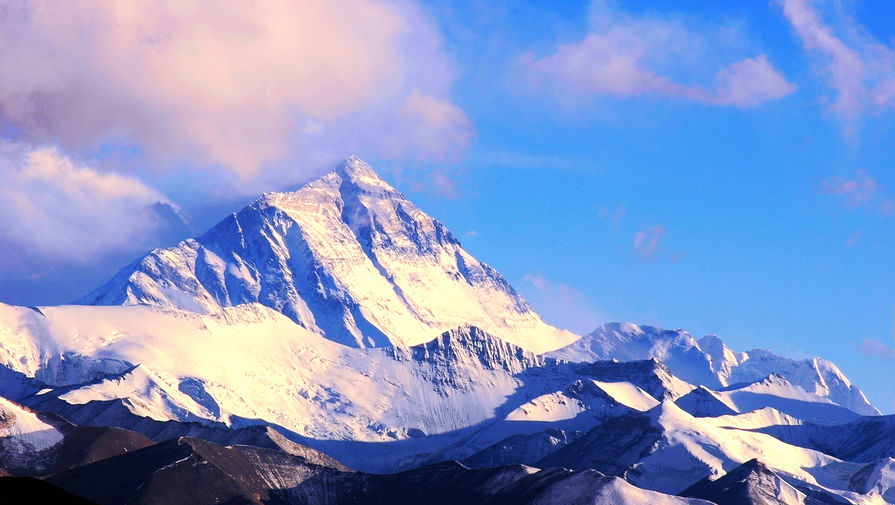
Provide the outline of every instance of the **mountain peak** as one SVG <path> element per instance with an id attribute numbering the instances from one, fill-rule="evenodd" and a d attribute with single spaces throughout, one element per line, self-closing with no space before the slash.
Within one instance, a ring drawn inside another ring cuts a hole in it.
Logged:
<path id="1" fill-rule="evenodd" d="M 209 313 L 234 305 L 258 303 L 277 310 L 305 328 L 340 343 L 361 347 L 416 345 L 463 324 L 470 324 L 532 352 L 546 352 L 570 343 L 578 337 L 547 325 L 497 271 L 473 258 L 441 223 L 424 213 L 380 177 L 367 163 L 351 155 L 331 172 L 293 192 L 268 193 L 249 206 L 228 217 L 206 233 L 169 249 L 158 249 L 125 268 L 109 282 L 82 299 L 81 303 L 97 305 L 145 304 Z"/>
<path id="2" fill-rule="evenodd" d="M 393 187 L 389 184 L 368 164 L 355 155 L 350 155 L 337 166 L 331 173 L 334 173 L 341 178 L 343 182 L 347 182 L 359 187 L 366 188 L 377 188 L 396 192 Z"/>

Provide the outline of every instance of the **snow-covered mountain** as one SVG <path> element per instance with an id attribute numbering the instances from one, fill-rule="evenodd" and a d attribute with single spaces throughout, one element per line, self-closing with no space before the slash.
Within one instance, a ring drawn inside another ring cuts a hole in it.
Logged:
<path id="1" fill-rule="evenodd" d="M 351 156 L 332 172 L 291 193 L 268 193 L 237 213 L 230 215 L 203 235 L 168 249 L 157 249 L 123 269 L 112 279 L 77 302 L 95 305 L 145 304 L 209 313 L 235 305 L 257 302 L 275 309 L 307 329 L 340 343 L 360 347 L 420 344 L 441 333 L 464 324 L 473 325 L 531 351 L 541 352 L 559 348 L 579 338 L 574 334 L 547 325 L 497 271 L 473 258 L 441 223 L 422 212 L 359 159 Z"/>
<path id="2" fill-rule="evenodd" d="M 547 325 L 496 271 L 471 257 L 441 224 L 424 214 L 356 158 L 349 158 L 334 171 L 292 193 L 269 193 L 199 237 L 142 257 L 77 305 L 50 307 L 0 306 L 0 469 L 59 468 L 59 452 L 75 429 L 89 438 L 89 428 L 68 423 L 129 428 L 159 443 L 126 457 L 146 472 L 146 484 L 161 493 L 150 496 L 135 482 L 124 483 L 116 500 L 157 499 L 169 482 L 156 473 L 182 480 L 200 466 L 211 472 L 204 489 L 229 488 L 234 498 L 264 496 L 290 504 L 296 493 L 342 485 L 346 494 L 322 494 L 334 503 L 356 502 L 358 489 L 393 497 L 400 488 L 409 502 L 446 500 L 453 486 L 481 486 L 455 496 L 478 496 L 482 503 L 695 503 L 673 496 L 701 481 L 698 497 L 745 495 L 757 503 L 882 503 L 892 497 L 895 419 L 879 413 L 833 363 L 821 359 L 792 360 L 761 350 L 733 352 L 715 335 L 697 340 L 686 332 L 622 323 L 607 324 L 583 339 Z M 77 468 L 56 481 L 83 491 L 118 465 L 75 458 Z M 403 472 L 380 477 L 348 471 L 342 463 L 361 472 Z M 148 439 L 124 438 L 144 447 Z"/>
<path id="3" fill-rule="evenodd" d="M 840 425 L 857 420 L 860 416 L 853 411 L 834 403 L 827 397 L 807 392 L 799 386 L 792 384 L 780 375 L 772 374 L 764 379 L 750 383 L 733 385 L 715 392 L 702 386 L 676 401 L 677 405 L 697 417 L 716 417 L 733 414 L 769 409 L 804 422 L 827 426 Z"/>
<path id="4" fill-rule="evenodd" d="M 257 424 L 274 424 L 353 467 L 365 470 L 386 471 L 428 460 L 461 459 L 513 435 L 536 433 L 551 427 L 576 431 L 588 430 L 603 419 L 626 412 L 647 410 L 666 398 L 677 399 L 694 387 L 675 378 L 659 362 L 578 364 L 548 360 L 468 325 L 458 328 L 418 346 L 362 349 L 339 345 L 295 324 L 276 310 L 257 304 L 246 304 L 209 314 L 146 306 L 101 307 L 67 306 L 34 309 L 0 305 L 0 366 L 38 382 L 41 389 L 20 399 L 39 409 L 62 410 L 66 405 L 99 406 L 90 415 L 107 423 L 135 429 L 131 417 L 140 416 L 162 421 L 221 423 L 236 428 Z M 120 402 L 125 416 L 105 417 L 109 402 Z"/>
<path id="5" fill-rule="evenodd" d="M 697 340 L 684 330 L 671 330 L 628 323 L 610 323 L 602 326 L 590 334 L 564 348 L 551 352 L 548 356 L 575 361 L 586 361 L 616 359 L 624 361 L 646 359 L 652 357 L 659 359 L 677 376 L 688 382 L 717 390 L 741 383 L 749 383 L 762 380 L 772 374 L 782 377 L 791 384 L 801 387 L 805 392 L 826 398 L 861 415 L 879 415 L 880 413 L 857 387 L 851 383 L 835 364 L 820 358 L 797 360 L 782 357 L 763 349 L 758 349 L 747 352 L 733 352 L 718 336 L 710 335 Z"/>

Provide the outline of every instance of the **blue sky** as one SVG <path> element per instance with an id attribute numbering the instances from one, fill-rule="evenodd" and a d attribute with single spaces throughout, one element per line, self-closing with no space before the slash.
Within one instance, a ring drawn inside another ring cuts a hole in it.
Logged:
<path id="1" fill-rule="evenodd" d="M 884 1 L 639 2 L 527 4 L 493 2 L 360 4 L 357 23 L 378 19 L 378 25 L 359 29 L 358 41 L 322 46 L 300 39 L 286 41 L 309 50 L 283 53 L 302 71 L 282 70 L 282 60 L 252 70 L 276 83 L 263 94 L 242 82 L 244 61 L 229 62 L 249 50 L 214 32 L 200 48 L 210 61 L 207 77 L 184 77 L 173 56 L 194 54 L 196 42 L 150 24 L 168 43 L 163 61 L 131 38 L 119 12 L 106 37 L 88 41 L 76 25 L 44 24 L 36 13 L 24 27 L 14 19 L 0 19 L 20 47 L 0 55 L 0 122 L 3 133 L 0 168 L 8 183 L 0 209 L 0 301 L 25 304 L 64 303 L 93 288 L 145 249 L 182 239 L 183 228 L 162 226 L 147 205 L 160 200 L 178 208 L 197 232 L 265 190 L 287 188 L 319 174 L 351 151 L 363 157 L 424 210 L 443 221 L 473 254 L 500 270 L 550 322 L 584 333 L 604 322 L 622 320 L 721 335 L 737 351 L 761 346 L 792 357 L 821 356 L 835 361 L 885 413 L 895 411 L 895 268 L 891 259 L 895 243 L 895 113 L 895 7 Z M 27 73 L 22 50 L 49 54 L 62 42 L 105 83 L 53 62 L 54 78 Z M 129 49 L 154 65 L 161 91 L 134 83 Z M 37 90 L 50 97 L 36 108 L 51 116 L 40 120 L 20 97 Z M 317 14 L 321 32 L 342 25 L 339 12 Z M 305 83 L 309 76 L 335 76 L 321 88 Z M 193 89 L 218 89 L 223 78 L 227 93 L 191 95 Z M 52 114 L 83 119 L 75 125 L 53 120 Z M 316 62 L 314 50 L 344 63 Z M 264 26 L 266 12 L 243 16 Z M 104 44 L 125 49 L 97 53 Z M 60 81 L 76 83 L 68 88 L 48 85 Z"/>

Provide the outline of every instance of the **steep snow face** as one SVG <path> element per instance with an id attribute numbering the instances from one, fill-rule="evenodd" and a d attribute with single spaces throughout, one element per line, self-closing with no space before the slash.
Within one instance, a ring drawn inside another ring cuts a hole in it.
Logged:
<path id="1" fill-rule="evenodd" d="M 619 403 L 635 410 L 642 411 L 647 411 L 659 404 L 660 402 L 650 395 L 638 387 L 629 382 L 611 382 L 593 381 L 594 384 Z"/>
<path id="2" fill-rule="evenodd" d="M 530 351 L 541 352 L 563 347 L 579 337 L 547 325 L 497 271 L 469 255 L 442 224 L 430 217 L 385 182 L 364 162 L 351 156 L 334 171 L 292 193 L 268 193 L 238 213 L 229 216 L 201 237 L 189 239 L 170 249 L 156 250 L 120 271 L 114 278 L 79 301 L 84 304 L 102 305 L 143 304 L 209 313 L 231 306 L 257 302 L 277 310 L 305 328 L 340 343 L 360 347 L 419 344 L 462 324 L 474 325 Z"/>
<path id="3" fill-rule="evenodd" d="M 783 413 L 771 407 L 765 407 L 760 409 L 741 414 L 729 415 L 723 415 L 715 417 L 706 417 L 702 421 L 716 426 L 734 428 L 746 430 L 758 430 L 773 426 L 799 426 L 804 424 L 804 421 Z"/>
<path id="4" fill-rule="evenodd" d="M 4 398 L 0 397 L 0 467 L 4 467 L 9 470 L 41 466 L 42 454 L 63 440 L 63 434 L 53 426 L 43 421 L 32 411 Z"/>
<path id="5" fill-rule="evenodd" d="M 738 413 L 737 407 L 715 392 L 703 386 L 699 387 L 686 395 L 678 399 L 675 403 L 681 408 L 690 414 L 696 417 L 717 417 L 721 416 L 734 415 Z"/>
<path id="6" fill-rule="evenodd" d="M 793 360 L 776 355 L 766 350 L 758 349 L 747 352 L 735 352 L 729 349 L 719 337 L 712 335 L 697 340 L 684 330 L 667 330 L 650 326 L 640 326 L 629 323 L 609 323 L 564 348 L 548 353 L 548 356 L 575 361 L 587 361 L 611 359 L 628 360 L 646 359 L 652 357 L 661 360 L 673 374 L 688 382 L 716 390 L 736 384 L 758 381 L 772 374 L 778 375 L 808 393 L 825 398 L 860 415 L 880 415 L 879 411 L 871 405 L 863 393 L 831 362 L 818 358 L 803 360 Z"/>

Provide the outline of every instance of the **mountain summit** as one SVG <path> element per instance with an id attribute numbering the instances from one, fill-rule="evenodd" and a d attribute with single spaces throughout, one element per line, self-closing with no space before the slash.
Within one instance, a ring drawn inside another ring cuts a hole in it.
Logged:
<path id="1" fill-rule="evenodd" d="M 76 303 L 92 305 L 122 305 L 143 304 L 208 313 L 230 306 L 258 302 L 283 313 L 300 325 L 339 343 L 360 347 L 419 344 L 460 325 L 472 324 L 533 352 L 551 351 L 575 340 L 577 336 L 546 324 L 496 270 L 472 257 L 440 222 L 428 216 L 375 173 L 369 165 L 352 155 L 331 172 L 293 192 L 268 193 L 240 211 L 229 216 L 198 238 L 185 240 L 173 248 L 155 250 L 121 270 L 114 278 Z"/>

